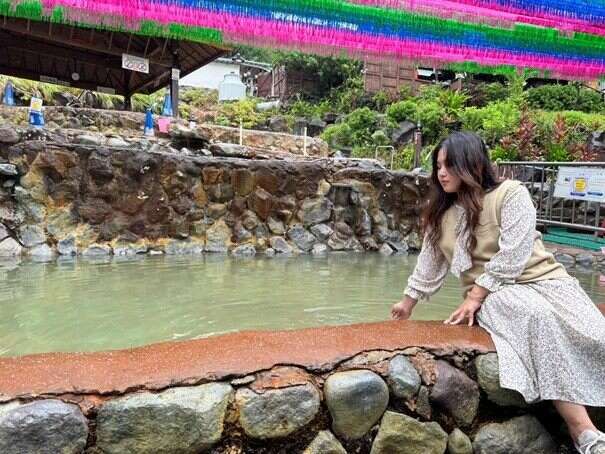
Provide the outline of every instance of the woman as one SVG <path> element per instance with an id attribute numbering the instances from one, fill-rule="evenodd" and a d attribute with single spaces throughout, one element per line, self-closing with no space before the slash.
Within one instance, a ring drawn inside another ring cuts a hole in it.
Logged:
<path id="1" fill-rule="evenodd" d="M 579 454 L 605 454 L 605 435 L 596 428 L 590 419 L 585 406 L 605 407 L 605 319 L 580 286 L 543 246 L 540 233 L 535 230 L 536 212 L 528 190 L 518 181 L 509 180 L 499 183 L 493 171 L 485 144 L 476 134 L 458 131 L 445 139 L 433 153 L 432 192 L 423 219 L 425 237 L 415 270 L 409 279 L 403 300 L 393 306 L 392 316 L 397 319 L 409 319 L 418 300 L 427 299 L 441 287 L 449 270 L 460 279 L 464 288 L 464 302 L 444 323 L 454 325 L 466 322 L 470 327 L 476 321 L 491 334 L 499 357 L 501 386 L 520 392 L 528 403 L 550 399 L 565 421 Z"/>

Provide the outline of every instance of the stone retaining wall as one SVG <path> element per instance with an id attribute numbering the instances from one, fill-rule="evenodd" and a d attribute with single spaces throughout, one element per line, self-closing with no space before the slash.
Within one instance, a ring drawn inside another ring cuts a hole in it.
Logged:
<path id="1" fill-rule="evenodd" d="M 61 255 L 129 255 L 145 253 L 188 254 L 231 252 L 236 255 L 314 253 L 319 254 L 331 251 L 365 251 L 400 252 L 419 245 L 418 212 L 420 195 L 426 188 L 426 180 L 406 172 L 391 172 L 369 162 L 342 159 L 254 160 L 184 154 L 159 143 L 146 143 L 64 130 L 56 133 L 0 126 L 0 256 L 30 255 L 40 259 Z"/>
<path id="2" fill-rule="evenodd" d="M 81 355 L 65 354 L 0 359 L 0 451 L 4 454 L 38 453 L 97 453 L 128 454 L 195 453 L 277 453 L 464 454 L 551 454 L 569 452 L 569 441 L 551 407 L 545 404 L 527 406 L 518 394 L 499 387 L 497 357 L 487 335 L 479 328 L 455 327 L 444 328 L 430 322 L 391 322 L 374 324 L 273 333 L 238 333 L 197 341 L 163 344 L 133 350 Z M 191 373 L 191 365 L 174 359 L 187 357 L 201 368 Z M 283 354 L 292 358 L 288 366 L 280 358 Z M 297 353 L 297 348 L 311 352 L 304 361 L 305 353 Z M 125 386 L 116 388 L 113 376 Z"/>
<path id="3" fill-rule="evenodd" d="M 79 129 L 91 132 L 97 132 L 101 131 L 109 134 L 128 135 L 138 134 L 142 135 L 145 115 L 143 113 L 66 107 L 56 106 L 49 106 L 44 108 L 46 127 L 51 130 L 62 129 Z M 251 147 L 299 155 L 303 155 L 305 146 L 303 137 L 291 134 L 252 130 L 243 130 L 243 145 Z M 209 124 L 200 124 L 197 132 L 211 141 L 238 144 L 239 140 L 239 129 Z M 27 126 L 28 107 L 11 107 L 0 104 L 0 126 L 6 123 L 21 126 Z M 328 156 L 329 148 L 326 142 L 318 138 L 308 137 L 306 141 L 306 151 L 308 155 L 319 156 Z M 174 121 L 175 125 L 187 127 L 187 121 Z"/>

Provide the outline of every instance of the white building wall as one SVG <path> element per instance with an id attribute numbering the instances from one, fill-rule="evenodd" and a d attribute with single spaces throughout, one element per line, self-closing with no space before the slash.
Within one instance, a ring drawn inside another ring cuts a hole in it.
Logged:
<path id="1" fill-rule="evenodd" d="M 234 72 L 238 75 L 240 72 L 238 64 L 227 63 L 214 61 L 188 75 L 180 80 L 180 86 L 189 86 L 199 88 L 214 89 L 218 89 L 219 85 L 223 80 L 225 75 Z"/>

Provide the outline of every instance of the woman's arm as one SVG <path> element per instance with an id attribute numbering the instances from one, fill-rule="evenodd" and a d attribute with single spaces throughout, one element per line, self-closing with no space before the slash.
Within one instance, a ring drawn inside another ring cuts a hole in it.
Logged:
<path id="1" fill-rule="evenodd" d="M 491 292 L 497 291 L 503 283 L 513 283 L 523 272 L 532 253 L 535 239 L 536 211 L 528 190 L 523 186 L 517 186 L 510 190 L 505 196 L 501 210 L 499 250 L 484 267 L 484 272 L 475 280 L 475 284 Z"/>
<path id="2" fill-rule="evenodd" d="M 406 319 L 410 317 L 412 311 L 418 300 L 427 299 L 441 288 L 444 282 L 449 268 L 447 261 L 441 252 L 432 247 L 425 236 L 422 247 L 413 272 L 408 281 L 403 300 L 393 306 L 391 313 L 393 318 L 400 319 Z"/>

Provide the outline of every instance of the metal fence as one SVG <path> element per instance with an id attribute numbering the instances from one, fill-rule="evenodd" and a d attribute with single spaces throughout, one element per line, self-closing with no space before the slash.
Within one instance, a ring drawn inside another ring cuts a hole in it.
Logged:
<path id="1" fill-rule="evenodd" d="M 553 196 L 559 168 L 566 166 L 600 168 L 605 168 L 605 162 L 540 162 L 506 161 L 497 163 L 496 167 L 498 177 L 515 179 L 524 183 L 532 196 L 537 209 L 537 223 L 542 225 L 564 227 L 593 232 L 597 235 L 605 231 L 602 225 L 602 212 L 605 213 L 605 207 L 600 203 L 581 200 L 571 200 Z"/>

